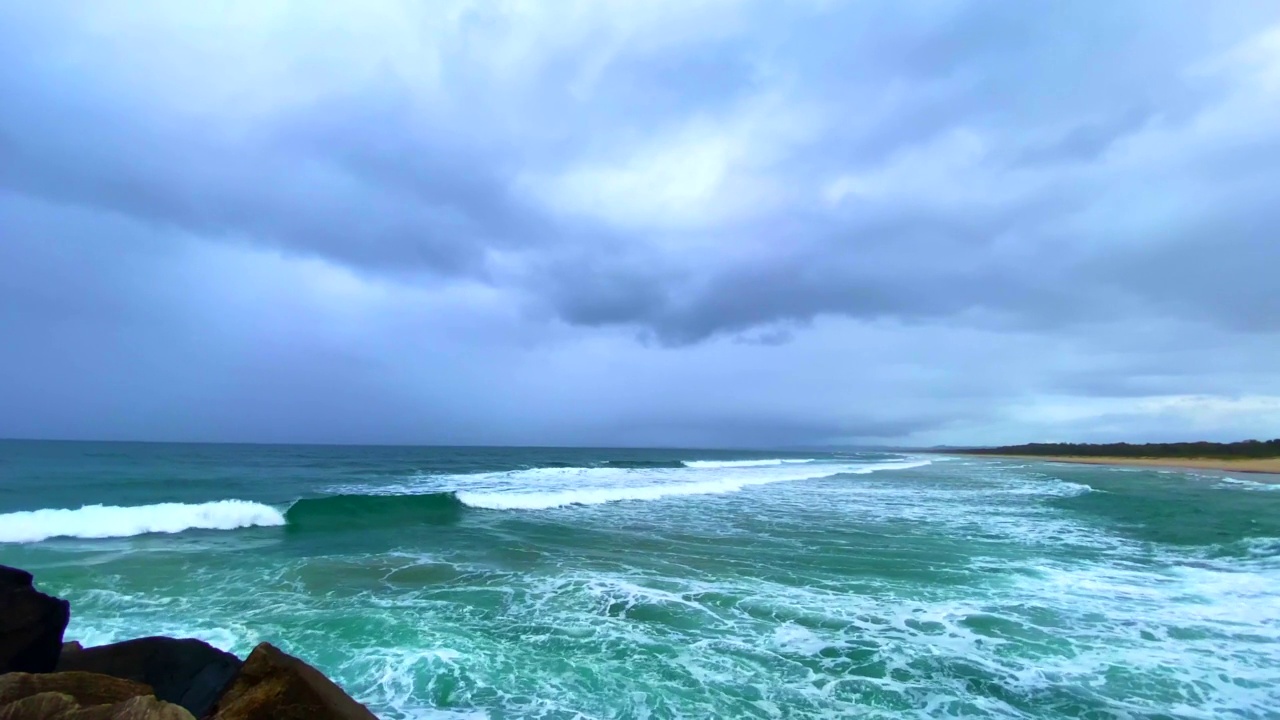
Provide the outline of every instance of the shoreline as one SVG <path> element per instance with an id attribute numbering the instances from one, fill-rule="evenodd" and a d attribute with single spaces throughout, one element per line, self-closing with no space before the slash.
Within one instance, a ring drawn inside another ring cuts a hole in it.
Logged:
<path id="1" fill-rule="evenodd" d="M 1059 456 L 1004 454 L 978 454 L 956 453 L 956 455 L 967 457 L 985 457 L 1001 459 L 1011 459 L 1079 464 L 1136 467 L 1146 467 L 1189 470 L 1211 470 L 1257 474 L 1267 474 L 1279 476 L 1271 482 L 1280 482 L 1280 458 L 1247 459 L 1237 460 L 1206 458 L 1139 457 L 1097 456 Z"/>

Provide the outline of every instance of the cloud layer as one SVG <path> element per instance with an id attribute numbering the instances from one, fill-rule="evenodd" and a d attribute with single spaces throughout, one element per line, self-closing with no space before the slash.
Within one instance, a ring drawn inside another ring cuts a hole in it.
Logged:
<path id="1" fill-rule="evenodd" d="M 228 3 L 216 9 L 161 3 L 56 3 L 0 7 L 0 397 L 0 436 L 363 442 L 746 445 L 1218 438 L 1280 434 L 1280 202 L 1280 9 L 1272 3 L 1126 2 L 1113 7 L 952 1 L 929 4 L 803 2 L 477 3 Z"/>

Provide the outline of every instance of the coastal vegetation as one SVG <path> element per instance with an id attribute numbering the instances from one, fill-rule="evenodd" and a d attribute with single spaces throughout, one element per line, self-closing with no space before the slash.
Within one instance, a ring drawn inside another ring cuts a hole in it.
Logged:
<path id="1" fill-rule="evenodd" d="M 1072 457 L 1147 458 L 1195 458 L 1235 460 L 1270 458 L 1280 458 L 1280 438 L 1269 440 L 1248 440 L 1231 443 L 1198 442 L 1136 444 L 1126 443 L 1092 444 L 1078 443 L 1040 443 L 984 448 L 972 448 L 956 451 L 964 454 Z"/>

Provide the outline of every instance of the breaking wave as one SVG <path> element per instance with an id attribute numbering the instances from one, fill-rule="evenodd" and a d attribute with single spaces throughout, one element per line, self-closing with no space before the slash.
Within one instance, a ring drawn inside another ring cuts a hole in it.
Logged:
<path id="1" fill-rule="evenodd" d="M 784 482 L 815 479 L 845 474 L 867 474 L 881 470 L 895 470 L 921 467 L 931 464 L 930 460 L 879 463 L 859 466 L 830 466 L 807 469 L 801 468 L 791 473 L 759 475 L 729 475 L 710 480 L 698 480 L 648 485 L 576 488 L 531 492 L 460 491 L 455 494 L 463 504 L 471 507 L 498 510 L 537 510 L 576 505 L 595 505 L 620 501 L 644 501 L 683 496 L 732 493 L 748 487 Z M 764 460 L 760 461 L 726 461 L 751 464 L 724 464 L 699 466 L 693 461 L 686 463 L 691 467 L 729 467 L 755 468 L 786 464 L 800 464 L 812 462 L 808 460 Z"/>
<path id="2" fill-rule="evenodd" d="M 603 463 L 603 467 L 630 469 L 675 469 L 688 467 L 685 463 L 680 461 L 657 461 L 635 460 L 610 460 Z"/>
<path id="3" fill-rule="evenodd" d="M 328 531 L 339 529 L 379 528 L 409 524 L 445 524 L 459 520 L 464 509 L 456 494 L 451 491 L 411 495 L 338 495 L 297 500 L 286 512 L 287 526 L 290 531 Z"/>
<path id="4" fill-rule="evenodd" d="M 226 530 L 258 526 L 280 526 L 285 524 L 285 517 L 279 510 L 264 504 L 239 500 L 224 500 L 197 504 L 169 503 L 127 507 L 96 505 L 85 506 L 78 509 L 44 509 L 0 514 L 0 543 L 32 543 L 58 537 L 94 539 L 129 537 L 153 533 L 177 533 L 193 529 Z"/>
<path id="5" fill-rule="evenodd" d="M 757 460 L 699 461 L 685 461 L 684 465 L 690 468 L 699 469 L 736 468 L 780 466 L 786 464 L 799 464 L 815 462 L 811 459 L 761 459 Z"/>
<path id="6" fill-rule="evenodd" d="M 592 469 L 540 468 L 501 474 L 514 484 L 513 488 L 439 489 L 405 486 L 370 493 L 354 490 L 341 494 L 299 499 L 284 511 L 268 505 L 238 499 L 195 504 L 167 503 L 129 507 L 94 505 L 73 509 L 42 509 L 0 515 L 0 543 L 31 543 L 59 537 L 92 539 L 119 538 L 155 533 L 284 526 L 288 532 L 322 532 L 334 530 L 371 529 L 457 522 L 469 508 L 485 510 L 542 510 L 561 507 L 595 505 L 623 501 L 647 501 L 673 497 L 733 493 L 752 486 L 929 466 L 930 459 L 862 464 L 807 464 L 815 461 L 774 459 L 731 461 L 690 461 L 685 468 L 652 463 L 633 468 L 609 466 Z M 558 478 L 562 486 L 531 490 L 520 489 L 521 480 L 540 482 Z M 562 487 L 565 475 L 575 480 L 586 479 L 594 485 Z M 625 477 L 626 484 L 607 484 Z M 718 469 L 740 472 L 703 472 Z"/>
<path id="7" fill-rule="evenodd" d="M 632 487 L 589 488 L 555 491 L 531 492 L 491 492 L 461 491 L 456 494 L 462 503 L 471 507 L 498 510 L 535 510 L 577 505 L 594 505 L 627 500 L 656 500 L 668 497 L 736 492 L 746 486 L 778 482 L 783 480 L 737 481 L 730 479 L 712 481 Z"/>

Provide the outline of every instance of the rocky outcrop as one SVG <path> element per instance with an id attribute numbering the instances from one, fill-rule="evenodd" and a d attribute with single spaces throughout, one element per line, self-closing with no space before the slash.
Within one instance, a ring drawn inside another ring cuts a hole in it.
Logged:
<path id="1" fill-rule="evenodd" d="M 47 692 L 34 695 L 0 706 L 0 720 L 196 720 L 182 707 L 161 701 L 150 695 L 139 696 L 111 704 L 86 706 L 76 701 L 70 694 L 53 692 Z"/>
<path id="2" fill-rule="evenodd" d="M 142 683 L 106 675 L 82 672 L 37 673 L 10 673 L 0 676 L 0 720 L 194 720 L 193 716 L 182 707 L 161 701 L 154 696 L 150 687 Z"/>
<path id="3" fill-rule="evenodd" d="M 153 696 L 140 696 L 109 706 L 99 706 L 82 709 L 65 720 L 195 720 L 192 714 L 181 706 L 162 701 Z"/>
<path id="4" fill-rule="evenodd" d="M 0 706 L 37 695 L 49 693 L 67 695 L 79 705 L 91 705 L 113 704 L 138 696 L 153 695 L 153 689 L 146 684 L 110 676 L 85 672 L 33 673 L 10 673 L 0 676 Z"/>
<path id="5" fill-rule="evenodd" d="M 363 720 L 377 720 L 373 714 L 313 667 L 267 643 L 261 643 L 250 654 L 235 681 L 218 702 L 214 720 Z"/>
<path id="6" fill-rule="evenodd" d="M 30 696 L 0 706 L 0 720 L 61 720 L 80 708 L 73 698 L 67 694 L 49 692 Z"/>
<path id="7" fill-rule="evenodd" d="M 85 648 L 64 654 L 57 667 L 58 671 L 79 671 L 104 674 L 144 683 L 150 686 L 158 699 L 182 706 L 196 717 L 204 717 L 238 673 L 242 664 L 237 657 L 194 639 L 175 639 L 164 637 L 148 637 L 102 646 Z"/>
<path id="8" fill-rule="evenodd" d="M 56 667 L 62 647 L 64 632 L 70 617 L 69 602 L 40 593 L 34 588 L 32 575 L 22 570 L 0 565 L 0 673 L 13 672 L 50 672 Z"/>
<path id="9" fill-rule="evenodd" d="M 70 614 L 68 602 L 35 591 L 30 573 L 0 565 L 0 720 L 255 720 L 377 720 L 373 714 L 312 666 L 266 643 L 259 644 L 245 661 L 198 640 L 149 637 L 89 648 L 62 639 Z"/>

